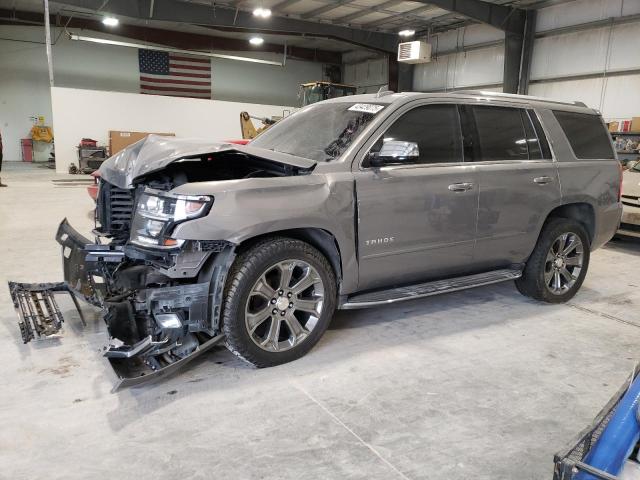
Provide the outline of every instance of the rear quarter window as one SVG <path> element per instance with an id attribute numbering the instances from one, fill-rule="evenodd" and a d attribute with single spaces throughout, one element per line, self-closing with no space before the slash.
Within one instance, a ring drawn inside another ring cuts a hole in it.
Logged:
<path id="1" fill-rule="evenodd" d="M 601 119 L 598 115 L 559 111 L 553 111 L 554 114 L 566 136 L 571 146 L 576 157 L 580 159 L 615 159 L 609 135 L 603 124 Z"/>

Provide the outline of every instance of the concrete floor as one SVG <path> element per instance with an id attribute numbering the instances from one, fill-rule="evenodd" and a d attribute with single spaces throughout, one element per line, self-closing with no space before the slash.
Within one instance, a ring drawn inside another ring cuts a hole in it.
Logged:
<path id="1" fill-rule="evenodd" d="M 98 351 L 107 338 L 97 314 L 88 307 L 89 327 L 82 329 L 69 301 L 61 299 L 68 320 L 62 338 L 22 345 L 7 288 L 0 285 L 0 478 L 17 479 L 157 478 L 308 479 L 551 479 L 553 455 L 593 418 L 632 370 L 640 340 L 640 242 L 616 241 L 595 253 L 582 291 L 567 305 L 551 306 L 524 299 L 510 283 L 374 309 L 338 313 L 319 345 L 302 360 L 275 368 L 255 370 L 221 349 L 208 354 L 179 375 L 153 386 L 110 394 L 111 379 Z M 55 187 L 52 171 L 10 164 L 1 175 L 10 188 L 0 189 L 0 281 L 59 281 L 62 277 L 59 249 L 53 238 L 58 223 L 65 215 L 78 230 L 89 232 L 91 202 L 83 187 Z"/>

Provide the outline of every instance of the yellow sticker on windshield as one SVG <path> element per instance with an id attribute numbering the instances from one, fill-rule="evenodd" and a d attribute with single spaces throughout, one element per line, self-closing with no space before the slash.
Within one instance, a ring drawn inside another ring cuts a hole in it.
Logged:
<path id="1" fill-rule="evenodd" d="M 377 113 L 385 107 L 383 105 L 373 104 L 358 103 L 351 106 L 348 110 L 353 111 L 373 114 Z"/>

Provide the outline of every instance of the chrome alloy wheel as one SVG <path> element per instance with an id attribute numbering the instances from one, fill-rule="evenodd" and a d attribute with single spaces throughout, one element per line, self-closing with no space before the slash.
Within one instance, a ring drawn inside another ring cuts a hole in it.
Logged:
<path id="1" fill-rule="evenodd" d="M 250 291 L 245 308 L 245 324 L 252 341 L 261 348 L 270 352 L 281 352 L 293 348 L 306 340 L 315 327 L 321 315 L 324 301 L 324 286 L 318 271 L 307 262 L 300 260 L 286 260 L 268 267 L 255 283 Z"/>
<path id="2" fill-rule="evenodd" d="M 562 295 L 571 289 L 578 279 L 584 262 L 584 248 L 580 237 L 574 233 L 567 232 L 558 236 L 552 244 L 546 258 L 545 265 L 544 280 L 547 288 L 553 295 Z"/>

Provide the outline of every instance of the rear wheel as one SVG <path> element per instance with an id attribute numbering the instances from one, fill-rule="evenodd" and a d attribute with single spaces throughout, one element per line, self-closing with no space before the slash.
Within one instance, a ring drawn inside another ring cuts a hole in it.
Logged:
<path id="1" fill-rule="evenodd" d="M 582 225 L 574 220 L 562 218 L 555 218 L 546 223 L 542 231 L 534 251 L 526 264 L 522 277 L 516 280 L 516 286 L 521 293 L 532 298 L 550 303 L 560 303 L 568 301 L 576 294 L 583 282 L 588 268 L 590 257 L 590 247 L 587 233 Z"/>
<path id="2" fill-rule="evenodd" d="M 318 341 L 326 329 L 334 312 L 336 300 L 336 284 L 334 272 L 325 257 L 313 247 L 299 240 L 275 237 L 256 244 L 237 258 L 228 275 L 222 322 L 222 329 L 225 334 L 228 348 L 234 353 L 255 366 L 262 367 L 277 365 L 297 359 L 307 353 Z"/>

